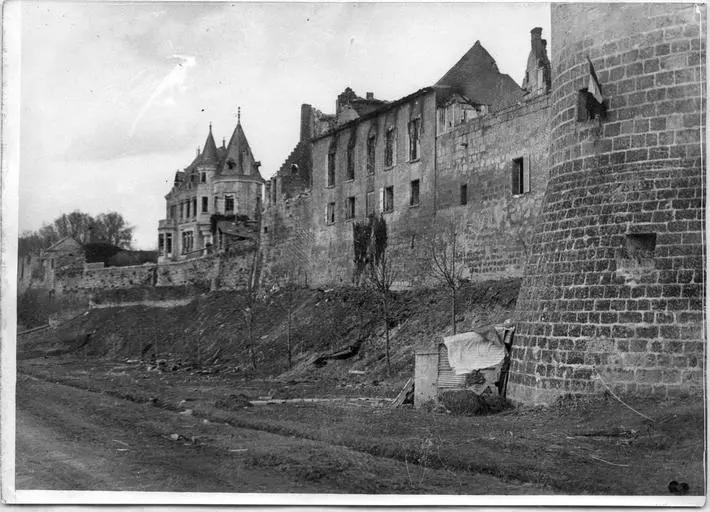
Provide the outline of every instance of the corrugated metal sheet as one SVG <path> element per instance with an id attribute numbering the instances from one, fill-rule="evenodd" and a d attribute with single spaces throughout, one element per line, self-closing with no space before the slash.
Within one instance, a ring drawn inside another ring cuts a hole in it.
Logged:
<path id="1" fill-rule="evenodd" d="M 437 381 L 437 385 L 438 389 L 442 389 L 463 388 L 465 384 L 466 375 L 456 375 L 449 364 L 447 347 L 443 344 L 439 344 L 439 357 Z"/>

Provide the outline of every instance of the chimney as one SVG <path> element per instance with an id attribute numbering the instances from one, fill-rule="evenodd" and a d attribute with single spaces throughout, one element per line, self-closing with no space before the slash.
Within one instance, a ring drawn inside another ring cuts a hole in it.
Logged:
<path id="1" fill-rule="evenodd" d="M 305 141 L 311 139 L 313 136 L 313 131 L 312 127 L 313 123 L 313 116 L 312 109 L 311 105 L 307 104 L 302 104 L 301 107 L 300 134 L 300 141 Z"/>
<path id="2" fill-rule="evenodd" d="M 372 92 L 366 92 L 366 99 L 369 100 L 374 100 L 374 93 Z"/>

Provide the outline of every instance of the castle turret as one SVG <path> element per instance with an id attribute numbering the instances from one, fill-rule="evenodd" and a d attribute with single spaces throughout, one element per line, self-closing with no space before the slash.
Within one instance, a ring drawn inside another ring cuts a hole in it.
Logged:
<path id="1" fill-rule="evenodd" d="M 701 136 L 705 120 L 702 98 L 704 86 L 705 37 L 698 26 L 706 8 L 685 4 L 589 4 L 552 4 L 552 22 L 555 51 L 551 115 L 550 176 L 516 308 L 517 329 L 508 392 L 513 400 L 542 403 L 550 402 L 564 393 L 638 392 L 664 396 L 703 391 L 704 197 Z"/>

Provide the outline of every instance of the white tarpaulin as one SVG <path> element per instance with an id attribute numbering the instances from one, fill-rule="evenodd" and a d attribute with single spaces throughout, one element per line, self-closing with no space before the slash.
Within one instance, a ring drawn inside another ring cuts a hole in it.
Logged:
<path id="1" fill-rule="evenodd" d="M 491 340 L 476 332 L 467 332 L 445 337 L 444 342 L 447 348 L 449 364 L 454 371 L 456 375 L 467 374 L 475 370 L 479 370 L 493 367 L 500 363 L 505 357 L 505 346 L 497 340 Z"/>

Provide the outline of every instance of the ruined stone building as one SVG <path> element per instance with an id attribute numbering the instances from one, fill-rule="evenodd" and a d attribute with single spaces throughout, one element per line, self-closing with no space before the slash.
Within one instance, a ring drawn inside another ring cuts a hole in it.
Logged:
<path id="1" fill-rule="evenodd" d="M 425 285 L 428 265 L 427 239 L 453 222 L 458 235 L 457 250 L 470 280 L 524 277 L 515 315 L 517 327 L 509 390 L 513 400 L 546 403 L 565 393 L 640 392 L 662 395 L 702 391 L 704 342 L 704 156 L 705 38 L 700 28 L 707 9 L 691 4 L 553 4 L 552 11 L 554 54 L 550 60 L 539 27 L 531 30 L 531 45 L 522 87 L 498 71 L 495 61 L 478 42 L 436 83 L 390 103 L 375 99 L 369 92 L 363 99 L 347 88 L 337 99 L 335 115 L 327 115 L 303 106 L 300 143 L 269 184 L 263 220 L 264 279 L 288 279 L 293 271 L 311 285 L 350 284 L 353 272 L 353 223 L 381 213 L 389 226 L 389 246 L 401 286 Z"/>
<path id="2" fill-rule="evenodd" d="M 548 172 L 547 160 L 550 65 L 540 28 L 531 30 L 531 46 L 523 87 L 498 70 L 495 61 L 478 41 L 439 81 L 395 101 L 378 100 L 369 91 L 363 99 L 348 88 L 337 97 L 335 114 L 327 116 L 307 105 L 302 106 L 301 141 L 268 185 L 262 232 L 266 276 L 277 280 L 297 268 L 310 284 L 350 284 L 353 274 L 353 222 L 363 222 L 370 214 L 384 215 L 389 227 L 390 247 L 399 270 L 399 286 L 414 285 L 428 265 L 428 238 L 445 223 L 457 222 L 469 279 L 481 279 L 522 274 L 526 242 L 544 193 Z"/>
<path id="3" fill-rule="evenodd" d="M 211 126 L 203 148 L 183 171 L 176 171 L 173 187 L 166 196 L 166 218 L 159 221 L 158 234 L 160 261 L 184 260 L 205 254 L 213 249 L 222 250 L 227 248 L 229 239 L 253 239 L 252 228 L 260 215 L 264 181 L 259 170 L 260 163 L 254 157 L 239 120 L 228 144 L 223 140 L 221 147 L 216 147 Z M 236 224 L 234 220 L 241 221 L 241 226 Z M 213 219 L 220 219 L 217 226 Z"/>

